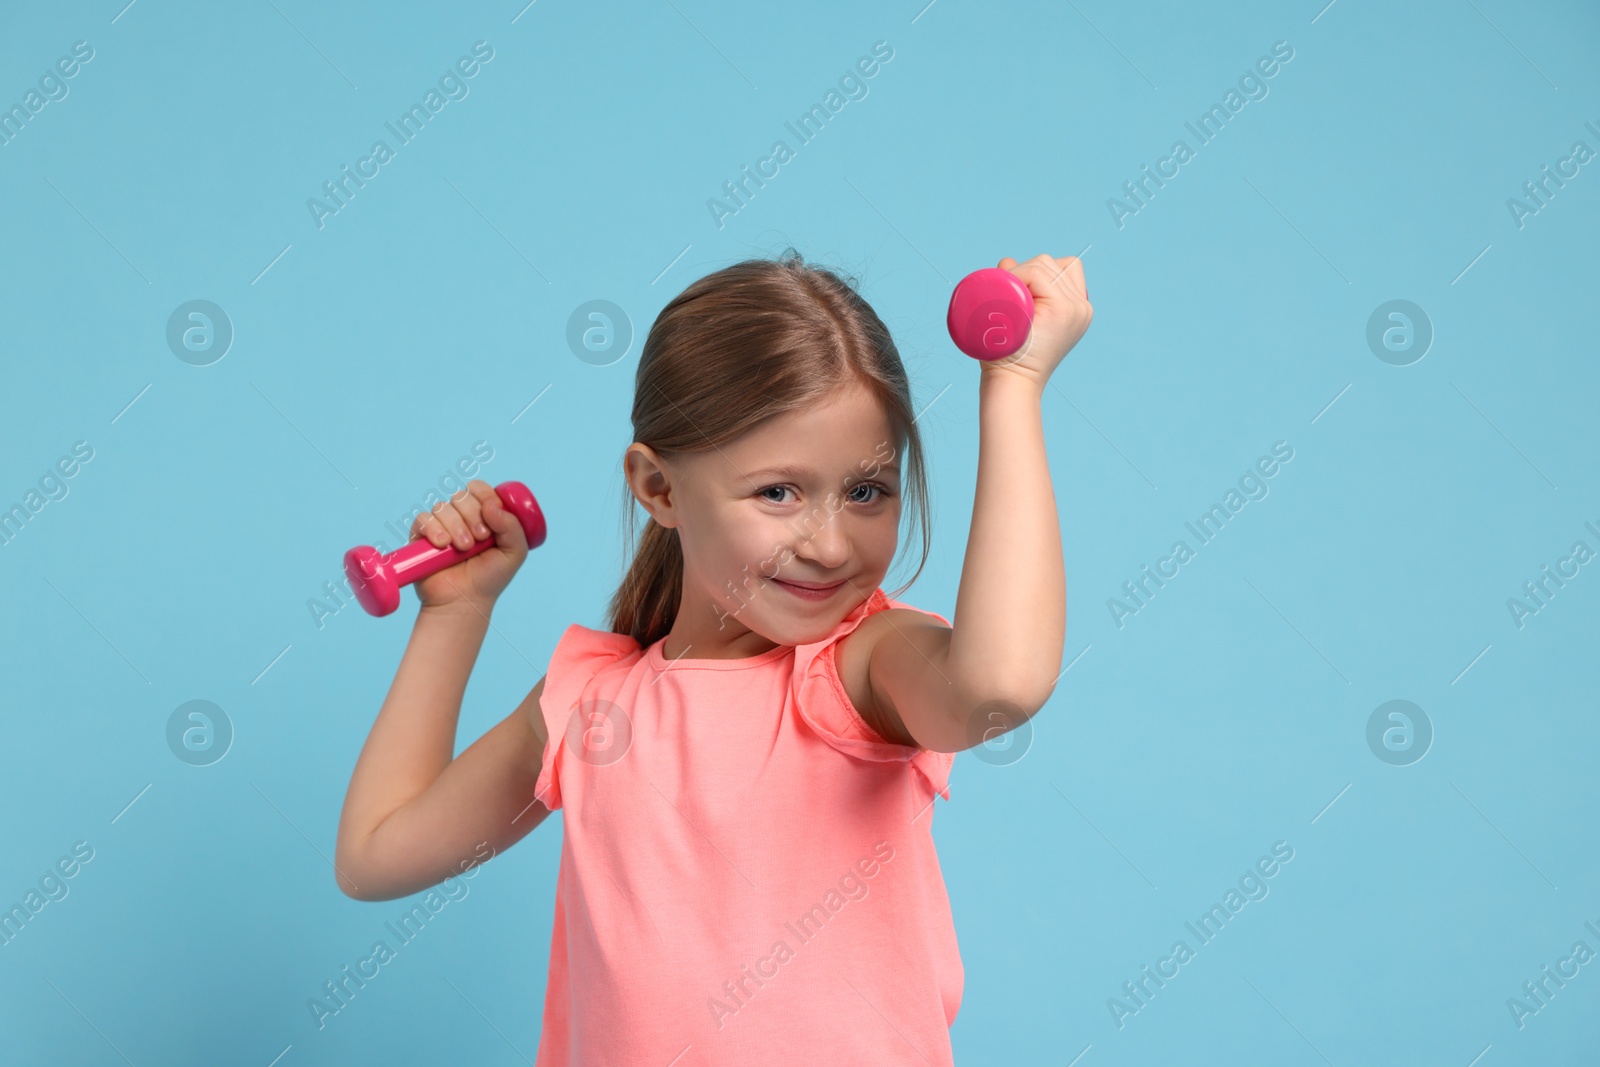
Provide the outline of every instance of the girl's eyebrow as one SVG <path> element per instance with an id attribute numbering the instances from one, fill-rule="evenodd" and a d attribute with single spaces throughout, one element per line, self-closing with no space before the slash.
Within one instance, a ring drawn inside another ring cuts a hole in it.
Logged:
<path id="1" fill-rule="evenodd" d="M 752 478 L 769 475 L 773 475 L 798 480 L 810 480 L 816 477 L 816 473 L 806 467 L 795 465 L 774 465 L 750 472 L 745 476 Z M 877 469 L 898 474 L 900 469 L 897 464 L 880 464 Z"/>

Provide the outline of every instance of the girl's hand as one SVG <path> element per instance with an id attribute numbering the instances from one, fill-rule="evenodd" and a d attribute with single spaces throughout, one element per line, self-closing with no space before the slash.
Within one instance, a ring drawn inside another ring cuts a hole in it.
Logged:
<path id="1" fill-rule="evenodd" d="M 1051 374 L 1087 330 L 1092 320 L 1093 310 L 1087 298 L 1083 268 L 1078 257 L 1055 258 L 1041 254 L 1021 264 L 1009 257 L 1003 258 L 997 267 L 1011 272 L 1027 285 L 1035 301 L 1034 316 L 1029 336 L 1021 349 L 1008 358 L 980 363 L 983 373 L 1023 375 L 1042 391 Z"/>
<path id="2" fill-rule="evenodd" d="M 438 502 L 430 512 L 418 515 L 411 526 L 410 540 L 426 537 L 435 547 L 453 546 L 464 551 L 477 541 L 493 535 L 496 545 L 473 557 L 413 583 L 424 609 L 452 608 L 475 609 L 486 616 L 528 554 L 526 536 L 518 520 L 504 509 L 490 484 L 475 478 L 449 500 Z"/>

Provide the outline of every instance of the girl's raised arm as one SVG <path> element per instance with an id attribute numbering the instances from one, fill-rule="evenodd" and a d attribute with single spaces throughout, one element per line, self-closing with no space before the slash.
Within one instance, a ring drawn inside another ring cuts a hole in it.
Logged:
<path id="1" fill-rule="evenodd" d="M 1048 700 L 1059 674 L 1066 628 L 1066 591 L 1060 530 L 1043 433 L 1042 398 L 1050 375 L 1087 329 L 1092 317 L 1080 261 L 1040 255 L 1020 265 L 1008 257 L 997 264 L 1026 282 L 1035 300 L 1035 315 L 1027 344 L 1014 356 L 980 365 L 980 444 L 974 509 L 951 629 L 921 613 L 898 609 L 883 612 L 867 659 L 871 714 L 884 736 L 947 752 L 969 749 L 1031 717 Z"/>
<path id="2" fill-rule="evenodd" d="M 494 603 L 528 553 L 520 523 L 500 506 L 491 487 L 475 479 L 462 494 L 418 518 L 412 532 L 441 546 L 454 540 L 461 549 L 493 531 L 496 547 L 416 583 L 422 606 L 401 663 L 356 764 L 341 813 L 335 854 L 335 877 L 341 891 L 359 900 L 386 900 L 416 892 L 485 860 L 522 838 L 550 812 L 532 796 L 547 738 L 539 706 L 543 678 L 513 712 L 452 760 L 462 698 L 488 626 Z"/>

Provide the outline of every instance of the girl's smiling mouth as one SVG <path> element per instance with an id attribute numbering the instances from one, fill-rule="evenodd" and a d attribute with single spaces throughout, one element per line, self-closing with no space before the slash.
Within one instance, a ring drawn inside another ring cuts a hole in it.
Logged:
<path id="1" fill-rule="evenodd" d="M 816 583 L 800 583 L 774 578 L 770 580 L 785 590 L 802 599 L 814 601 L 826 600 L 845 584 L 843 580 L 830 584 Z"/>

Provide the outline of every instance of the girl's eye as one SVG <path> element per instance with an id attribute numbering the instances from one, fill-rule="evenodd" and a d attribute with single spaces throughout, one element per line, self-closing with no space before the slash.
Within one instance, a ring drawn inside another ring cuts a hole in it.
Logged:
<path id="1" fill-rule="evenodd" d="M 856 502 L 864 504 L 873 503 L 882 498 L 886 494 L 886 490 L 874 483 L 860 483 L 851 489 L 851 496 Z M 878 495 L 868 498 L 862 498 L 855 496 L 856 490 L 866 489 L 875 491 Z"/>
<path id="2" fill-rule="evenodd" d="M 887 489 L 875 483 L 862 482 L 852 487 L 847 494 L 852 501 L 858 504 L 868 504 L 875 503 L 887 495 Z M 785 485 L 772 485 L 759 490 L 763 499 L 773 503 L 784 503 L 783 499 L 765 495 L 773 492 L 782 493 L 791 491 L 790 487 Z M 861 494 L 862 489 L 876 492 L 876 496 L 866 496 Z"/>

